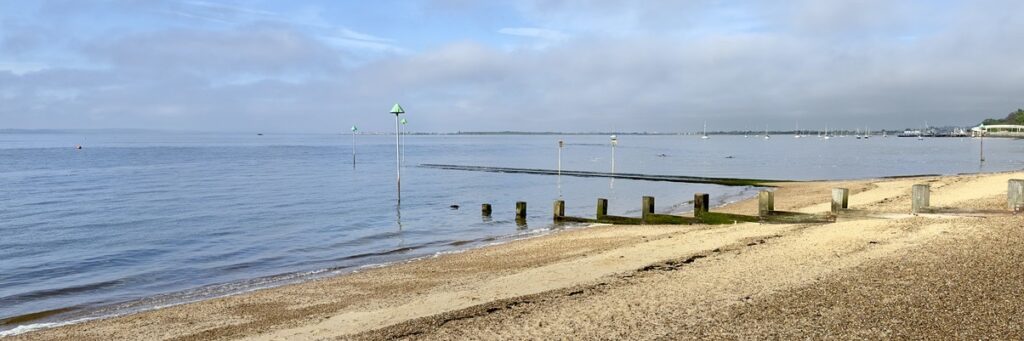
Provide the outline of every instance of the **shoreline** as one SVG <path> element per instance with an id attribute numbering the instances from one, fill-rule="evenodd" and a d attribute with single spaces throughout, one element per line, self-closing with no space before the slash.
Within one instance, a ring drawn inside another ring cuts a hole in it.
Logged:
<path id="1" fill-rule="evenodd" d="M 159 294 L 121 302 L 79 307 L 70 306 L 7 317 L 0 320 L 0 338 L 92 321 L 109 319 L 182 305 L 193 304 L 215 299 L 247 294 L 256 291 L 272 289 L 335 277 L 385 267 L 394 266 L 417 261 L 525 240 L 578 229 L 606 225 L 597 223 L 553 223 L 536 228 L 519 231 L 513 234 L 496 236 L 466 241 L 457 241 L 453 248 L 391 261 L 365 264 L 352 267 L 313 269 L 313 270 L 276 274 L 239 281 L 213 284 L 182 291 Z M 765 186 L 745 186 L 754 190 L 743 190 L 736 194 L 720 197 L 721 203 L 713 208 L 756 197 L 757 189 Z M 670 214 L 685 214 L 692 211 L 692 201 L 685 200 L 665 207 L 663 211 Z M 221 288 L 244 286 L 240 289 L 223 289 Z"/>
<path id="2" fill-rule="evenodd" d="M 528 230 L 515 234 L 487 238 L 459 243 L 456 247 L 476 242 L 483 243 L 465 248 L 456 248 L 399 260 L 361 265 L 353 267 L 329 268 L 279 274 L 254 278 L 242 281 L 212 284 L 183 291 L 160 294 L 127 301 L 79 308 L 72 306 L 29 313 L 0 319 L 0 326 L 22 322 L 32 322 L 27 324 L 19 324 L 9 329 L 0 329 L 0 338 L 19 335 L 25 333 L 98 320 L 109 319 L 182 305 L 192 304 L 215 299 L 247 294 L 252 292 L 271 289 L 340 276 L 442 256 L 461 253 L 476 249 L 496 246 L 521 240 L 526 240 L 573 229 L 584 228 L 602 224 L 580 224 L 567 223 L 556 229 L 551 227 Z M 222 287 L 241 286 L 247 287 L 237 290 L 224 290 L 220 293 L 201 295 L 197 298 L 181 298 L 192 296 L 196 293 Z M 147 301 L 158 301 L 165 298 L 170 298 L 170 302 L 147 303 Z M 49 320 L 49 318 L 66 316 L 63 314 L 72 314 L 63 319 Z M 245 285 L 257 282 L 264 283 L 250 286 Z M 108 310 L 113 312 L 107 313 L 96 313 Z M 117 307 L 132 306 L 125 308 Z"/>
<path id="3" fill-rule="evenodd" d="M 679 249 L 679 236 L 717 238 L 721 245 L 691 245 L 688 258 L 703 253 L 699 259 L 715 257 L 714 249 L 741 248 L 744 239 L 775 240 L 801 233 L 801 225 L 773 225 L 740 224 L 721 227 L 693 226 L 597 226 L 572 229 L 449 253 L 407 260 L 381 267 L 217 298 L 15 335 L 11 339 L 128 339 L 141 336 L 148 338 L 246 338 L 267 339 L 279 337 L 314 339 L 347 335 L 374 337 L 369 332 L 384 330 L 379 336 L 396 336 L 393 331 L 418 321 L 519 297 L 548 294 L 659 264 L 687 253 Z M 851 188 L 851 207 L 870 206 L 874 209 L 895 213 L 910 210 L 905 193 L 913 181 L 935 182 L 968 193 L 963 182 L 984 184 L 985 189 L 961 195 L 964 200 L 983 199 L 998 195 L 999 189 L 990 187 L 1009 177 L 1023 178 L 1020 171 L 932 177 L 891 178 L 779 184 L 777 204 L 781 210 L 816 211 L 827 204 L 828 197 L 819 194 L 832 186 L 845 185 Z M 715 211 L 747 214 L 757 201 L 748 199 L 726 205 Z M 904 219 L 840 222 L 859 227 L 866 224 L 881 228 Z M 959 201 L 933 196 L 934 204 L 955 203 Z M 351 288 L 370 297 L 344 297 Z M 522 284 L 514 279 L 532 279 L 543 284 Z M 303 314 L 274 312 L 285 307 Z M 934 237 L 929 235 L 907 235 L 909 239 Z M 420 310 L 406 309 L 418 301 Z M 453 264 L 463 266 L 448 274 Z M 826 231 L 830 225 L 812 225 Z M 930 232 L 940 233 L 944 228 L 931 228 Z M 331 299 L 317 299 L 328 293 Z M 1005 180 L 1001 191 L 1005 196 Z M 149 326 L 140 330 L 131 327 Z"/>

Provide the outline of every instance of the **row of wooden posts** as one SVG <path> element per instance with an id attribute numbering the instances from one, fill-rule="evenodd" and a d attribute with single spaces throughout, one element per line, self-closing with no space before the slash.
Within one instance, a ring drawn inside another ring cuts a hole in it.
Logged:
<path id="1" fill-rule="evenodd" d="M 655 197 L 643 196 L 641 214 L 640 218 L 608 215 L 608 199 L 598 197 L 595 218 L 565 216 L 565 201 L 555 199 L 553 207 L 553 218 L 555 222 L 590 222 L 620 224 L 729 224 L 743 222 L 782 223 L 815 223 L 834 222 L 837 215 L 849 210 L 849 188 L 833 188 L 831 195 L 831 209 L 829 213 L 821 214 L 812 214 L 774 210 L 775 193 L 767 190 L 760 191 L 758 195 L 758 216 L 753 216 L 709 211 L 710 196 L 705 193 L 695 193 L 693 202 L 694 208 L 692 217 L 655 213 Z M 915 184 L 912 189 L 912 213 L 938 213 L 954 209 L 930 207 L 930 184 Z M 1024 210 L 1024 179 L 1014 179 L 1009 181 L 1007 198 L 1010 212 L 1018 212 Z M 515 216 L 517 221 L 525 221 L 527 214 L 527 202 L 516 202 Z M 482 204 L 481 210 L 482 216 L 491 217 L 492 209 L 490 204 Z"/>
<path id="2" fill-rule="evenodd" d="M 692 217 L 655 213 L 655 198 L 650 196 L 643 196 L 641 214 L 640 218 L 612 215 L 608 214 L 609 201 L 605 198 L 597 198 L 596 218 L 586 218 L 569 216 L 565 215 L 565 201 L 556 199 L 553 206 L 553 219 L 557 222 L 591 222 L 617 224 L 729 224 L 741 222 L 797 223 L 808 222 L 835 222 L 835 214 L 809 214 L 794 212 L 779 211 L 774 209 L 774 193 L 770 191 L 762 191 L 759 195 L 759 214 L 754 216 L 716 212 L 710 212 L 710 195 L 705 193 L 698 193 L 693 197 L 694 213 Z M 527 214 L 527 202 L 520 201 L 516 203 L 515 217 L 517 221 L 525 221 Z M 492 212 L 492 205 L 482 203 L 481 210 L 482 216 L 490 216 Z M 845 201 L 841 207 L 846 208 Z"/>
<path id="3" fill-rule="evenodd" d="M 931 188 L 929 184 L 914 184 L 912 190 L 912 207 L 911 212 L 915 214 L 922 213 L 955 213 L 964 211 L 958 208 L 938 207 L 932 207 L 930 203 L 930 196 Z M 1016 213 L 1024 211 L 1024 179 L 1012 179 L 1008 181 L 1007 196 L 1007 207 L 1009 211 Z"/>

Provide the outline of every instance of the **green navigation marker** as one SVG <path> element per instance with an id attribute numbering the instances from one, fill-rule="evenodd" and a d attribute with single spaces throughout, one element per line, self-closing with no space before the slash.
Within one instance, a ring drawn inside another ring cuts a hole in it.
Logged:
<path id="1" fill-rule="evenodd" d="M 390 112 L 390 113 L 395 114 L 400 114 L 405 113 L 404 109 L 399 105 L 401 104 L 396 103 L 392 108 Z"/>

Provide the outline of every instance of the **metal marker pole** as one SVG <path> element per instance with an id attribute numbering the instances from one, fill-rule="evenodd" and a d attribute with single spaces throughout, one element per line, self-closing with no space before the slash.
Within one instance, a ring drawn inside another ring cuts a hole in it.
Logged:
<path id="1" fill-rule="evenodd" d="M 559 178 L 561 174 L 561 154 L 564 143 L 564 141 L 560 140 L 558 142 L 558 174 Z"/>
<path id="2" fill-rule="evenodd" d="M 352 134 L 352 160 L 353 168 L 355 168 L 356 162 L 356 131 L 359 129 L 355 126 L 352 126 L 351 130 Z"/>
<path id="3" fill-rule="evenodd" d="M 397 198 L 399 205 L 401 200 L 401 164 L 400 149 L 399 118 L 399 114 L 395 112 L 396 126 L 396 155 L 397 187 Z"/>
<path id="4" fill-rule="evenodd" d="M 611 159 L 611 173 L 614 174 L 615 172 L 615 152 L 618 140 L 616 135 L 613 135 L 610 137 L 611 139 L 612 154 Z M 614 189 L 614 177 L 612 177 L 610 181 L 609 189 Z"/>
<path id="5" fill-rule="evenodd" d="M 401 142 L 401 159 L 402 165 L 404 168 L 405 152 L 405 142 L 407 139 L 407 135 L 404 131 L 404 127 L 408 124 L 406 119 L 401 119 L 401 124 L 403 128 Z"/>
<path id="6" fill-rule="evenodd" d="M 980 142 L 980 161 L 983 162 L 985 161 L 984 152 L 984 132 L 981 133 Z"/>
<path id="7" fill-rule="evenodd" d="M 396 166 L 397 180 L 396 178 L 397 186 L 396 185 L 397 193 L 397 201 L 400 206 L 401 199 L 401 167 L 402 163 L 401 156 L 401 140 L 399 116 L 400 114 L 404 113 L 404 109 L 400 105 L 396 103 L 393 107 L 390 112 L 395 115 L 396 129 Z"/>

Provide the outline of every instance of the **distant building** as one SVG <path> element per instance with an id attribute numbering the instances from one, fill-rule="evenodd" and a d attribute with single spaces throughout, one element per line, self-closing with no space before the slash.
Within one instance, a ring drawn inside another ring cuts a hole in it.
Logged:
<path id="1" fill-rule="evenodd" d="M 1007 137 L 1024 138 L 1024 125 L 985 125 L 984 124 L 971 128 L 971 136 L 979 136 L 983 135 L 987 137 Z"/>

